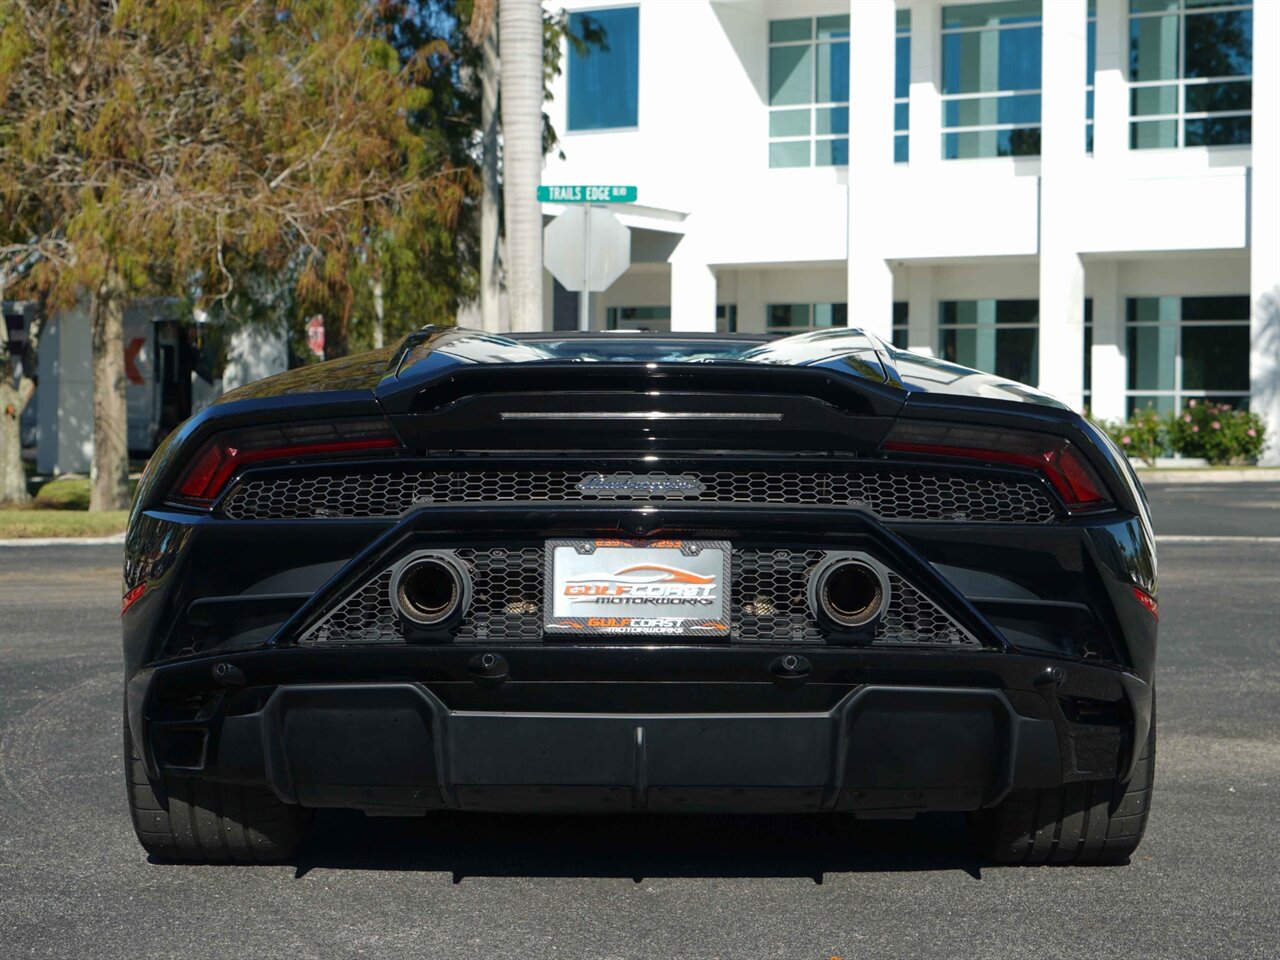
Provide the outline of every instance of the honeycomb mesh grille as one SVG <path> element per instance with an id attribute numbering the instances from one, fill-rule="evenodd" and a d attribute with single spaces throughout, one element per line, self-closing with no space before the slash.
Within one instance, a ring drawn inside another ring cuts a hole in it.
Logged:
<path id="1" fill-rule="evenodd" d="M 749 643 L 821 644 L 827 641 L 824 630 L 810 615 L 807 599 L 807 574 L 826 556 L 822 551 L 768 550 L 743 549 L 732 552 L 731 641 Z M 542 547 L 457 549 L 456 554 L 470 572 L 473 589 L 472 608 L 458 626 L 454 639 L 458 643 L 538 642 L 542 640 L 543 556 Z M 303 645 L 401 643 L 406 640 L 389 600 L 391 572 L 387 569 L 354 592 L 301 638 Z M 978 647 L 981 643 L 962 629 L 937 605 L 901 576 L 889 571 L 890 601 L 871 642 L 876 645 L 937 645 Z"/>
<path id="2" fill-rule="evenodd" d="M 329 472 L 269 479 L 247 479 L 235 487 L 221 506 L 222 513 L 233 520 L 396 517 L 422 504 L 542 501 L 670 501 L 863 506 L 881 518 L 896 520 L 948 520 L 982 522 L 1047 523 L 1057 520 L 1057 511 L 1043 487 L 1018 479 L 909 470 L 868 470 L 860 472 L 759 471 L 680 472 L 678 477 L 696 479 L 703 489 L 697 493 L 661 492 L 627 495 L 578 489 L 583 480 L 599 475 L 591 471 L 553 470 L 442 470 L 400 469 L 381 472 Z M 667 474 L 640 474 L 631 476 L 660 480 Z"/>
<path id="3" fill-rule="evenodd" d="M 735 551 L 731 614 L 733 639 L 747 642 L 820 643 L 824 641 L 824 630 L 810 615 L 807 592 L 809 572 L 826 556 L 822 551 L 747 551 Z M 937 605 L 897 573 L 890 571 L 888 575 L 890 590 L 889 604 L 877 626 L 872 643 L 880 645 L 952 645 L 979 646 L 979 642 L 962 629 Z"/>
<path id="4" fill-rule="evenodd" d="M 542 636 L 543 549 L 536 547 L 523 548 L 459 549 L 454 553 L 469 571 L 472 584 L 472 603 L 467 615 L 459 624 L 455 636 L 457 642 L 516 641 L 540 641 Z M 399 621 L 389 602 L 392 571 L 388 569 L 369 581 L 339 605 L 301 639 L 303 644 L 362 643 L 397 643 L 406 640 Z"/>

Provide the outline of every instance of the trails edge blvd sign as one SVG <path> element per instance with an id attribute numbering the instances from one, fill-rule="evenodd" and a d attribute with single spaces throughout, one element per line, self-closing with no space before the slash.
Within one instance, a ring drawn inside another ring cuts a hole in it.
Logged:
<path id="1" fill-rule="evenodd" d="M 537 198 L 540 202 L 563 203 L 633 203 L 637 201 L 638 189 L 633 185 L 544 185 L 538 187 Z"/>

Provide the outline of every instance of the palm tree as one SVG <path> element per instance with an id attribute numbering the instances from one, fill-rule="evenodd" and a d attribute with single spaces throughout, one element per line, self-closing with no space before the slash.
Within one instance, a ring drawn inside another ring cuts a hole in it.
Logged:
<path id="1" fill-rule="evenodd" d="M 480 307 L 483 329 L 489 332 L 500 332 L 501 258 L 500 250 L 500 184 L 498 154 L 499 140 L 499 91 L 500 65 L 496 16 L 497 0 L 476 0 L 468 30 L 470 39 L 482 50 L 479 71 L 481 99 L 481 165 L 482 187 L 480 210 Z"/>
<path id="2" fill-rule="evenodd" d="M 542 217 L 537 195 L 543 159 L 543 18 L 540 0 L 499 0 L 498 15 L 502 82 L 500 107 L 503 135 L 503 186 L 507 263 L 506 279 L 510 302 L 512 331 L 529 331 L 542 329 L 543 306 Z"/>

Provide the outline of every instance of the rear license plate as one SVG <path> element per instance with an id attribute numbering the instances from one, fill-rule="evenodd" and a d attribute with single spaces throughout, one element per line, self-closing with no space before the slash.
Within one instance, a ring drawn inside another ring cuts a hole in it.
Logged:
<path id="1" fill-rule="evenodd" d="M 586 539 L 548 541 L 546 545 L 546 588 L 544 630 L 549 633 L 588 635 L 728 636 L 729 630 L 729 593 L 730 547 L 727 541 L 715 541 Z"/>

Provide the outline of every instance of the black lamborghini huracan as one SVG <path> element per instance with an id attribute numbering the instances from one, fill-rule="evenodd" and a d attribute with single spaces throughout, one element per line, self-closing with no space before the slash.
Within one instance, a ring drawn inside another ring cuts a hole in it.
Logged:
<path id="1" fill-rule="evenodd" d="M 420 815 L 434 810 L 833 812 L 896 819 L 927 811 L 969 811 L 972 836 L 987 857 L 1007 862 L 1113 862 L 1131 855 L 1143 835 L 1151 795 L 1155 738 L 1156 563 L 1145 497 L 1124 456 L 1087 420 L 1031 388 L 898 349 L 851 328 L 776 339 L 744 335 L 547 333 L 501 336 L 459 329 L 425 329 L 388 349 L 294 370 L 233 392 L 180 427 L 156 452 L 136 495 L 127 540 L 122 613 L 126 679 L 124 737 L 129 799 L 140 843 L 159 859 L 260 862 L 290 858 L 317 807 L 348 807 L 384 815 Z"/>

